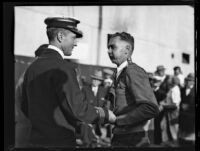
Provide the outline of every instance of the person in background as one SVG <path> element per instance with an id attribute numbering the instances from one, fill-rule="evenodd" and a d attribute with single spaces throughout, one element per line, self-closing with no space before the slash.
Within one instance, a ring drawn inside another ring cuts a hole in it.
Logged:
<path id="1" fill-rule="evenodd" d="M 104 87 L 108 88 L 111 87 L 111 86 L 113 82 L 112 77 L 113 73 L 114 72 L 110 69 L 105 68 L 103 71 L 104 73 L 104 78 L 105 76 L 104 81 Z"/>
<path id="2" fill-rule="evenodd" d="M 95 107 L 104 107 L 105 101 L 105 96 L 107 92 L 107 91 L 103 86 L 102 84 L 104 79 L 103 78 L 103 74 L 101 70 L 95 70 L 93 75 L 90 76 L 92 80 L 90 85 L 86 85 L 82 87 L 82 91 L 85 95 L 88 102 L 90 104 Z M 88 126 L 83 125 L 82 131 L 82 135 L 87 136 L 94 130 L 94 134 L 96 138 L 96 142 L 92 137 L 89 137 L 93 139 L 87 139 L 87 140 L 83 138 L 83 142 L 87 142 L 88 145 L 86 146 L 95 146 L 95 142 L 97 147 L 102 135 L 101 126 L 102 125 L 97 123 L 89 126 L 92 127 L 86 131 L 84 130 L 84 126 L 85 128 Z"/>
<path id="3" fill-rule="evenodd" d="M 24 71 L 20 77 L 16 85 L 15 92 L 15 147 L 27 147 L 30 135 L 31 129 L 31 125 L 30 121 L 26 115 L 24 114 L 23 109 L 23 108 L 26 103 L 22 96 L 22 87 L 24 79 Z M 43 45 L 39 46 L 35 52 L 35 59 L 37 59 L 44 51 L 48 46 L 48 44 L 41 44 Z"/>
<path id="4" fill-rule="evenodd" d="M 144 69 L 132 62 L 131 57 L 133 53 L 134 47 L 134 38 L 128 33 L 124 32 L 118 33 L 113 34 L 109 34 L 108 39 L 108 54 L 112 63 L 116 64 L 117 68 L 114 73 L 114 81 L 111 89 L 109 93 L 112 97 L 107 97 L 114 100 L 110 100 L 112 105 L 113 111 L 117 118 L 113 130 L 113 137 L 110 144 L 114 147 L 142 147 L 150 145 L 148 134 L 149 126 L 149 120 L 157 116 L 159 111 L 156 99 L 150 85 L 148 75 Z"/>
<path id="5" fill-rule="evenodd" d="M 161 81 L 162 80 L 159 80 L 154 77 L 154 73 L 149 72 L 148 74 L 149 76 L 149 80 L 151 87 L 153 91 L 160 85 Z M 155 131 L 154 124 L 154 119 L 152 119 L 151 121 L 150 119 L 149 130 L 149 136 L 150 142 L 153 143 L 149 146 L 154 146 L 154 142 L 155 140 L 154 135 Z"/>
<path id="6" fill-rule="evenodd" d="M 153 73 L 148 73 L 149 77 L 150 84 L 153 90 L 153 91 L 157 90 L 161 83 L 161 80 L 157 79 L 154 75 Z"/>
<path id="7" fill-rule="evenodd" d="M 92 80 L 91 81 L 91 85 L 87 86 L 88 85 L 84 86 L 83 86 L 82 90 L 86 96 L 87 99 L 91 105 L 101 107 L 103 106 L 105 100 L 104 96 L 105 98 L 106 93 L 106 89 L 102 86 L 104 78 L 103 79 L 103 74 L 101 70 L 95 70 L 93 75 L 90 76 Z"/>
<path id="8" fill-rule="evenodd" d="M 176 66 L 172 69 L 174 69 L 174 76 L 178 77 L 180 82 L 179 84 L 180 88 L 183 88 L 184 86 L 184 79 L 185 79 L 182 73 L 181 68 L 182 67 Z"/>
<path id="9" fill-rule="evenodd" d="M 65 56 L 71 56 L 74 47 L 77 46 L 77 38 L 81 38 L 83 36 L 82 32 L 78 30 L 77 25 L 81 22 L 78 20 L 73 18 L 55 17 L 47 17 L 44 21 L 47 26 L 46 31 L 49 42 L 49 44 L 40 57 L 31 64 L 25 73 L 22 89 L 22 97 L 27 103 L 24 108 L 24 112 L 31 122 L 31 133 L 29 142 L 32 147 L 76 147 L 76 138 L 75 134 L 77 128 L 82 122 L 93 123 L 101 122 L 99 123 L 115 122 L 116 118 L 112 111 L 99 107 L 94 107 L 89 104 L 85 96 L 81 91 L 77 80 L 76 71 L 73 66 L 64 60 Z"/>
<path id="10" fill-rule="evenodd" d="M 194 146 L 195 142 L 195 91 L 195 77 L 194 73 L 190 73 L 185 79 L 185 84 L 184 88 L 181 89 L 181 101 L 180 105 L 179 122 L 179 142 L 180 146 Z"/>
<path id="11" fill-rule="evenodd" d="M 113 72 L 114 74 L 113 70 L 106 68 L 103 70 L 105 79 L 104 80 L 104 86 L 107 90 L 107 95 L 109 91 L 109 90 L 111 87 L 113 83 Z M 112 127 L 114 127 L 110 124 L 106 124 L 105 126 L 106 130 L 106 137 L 103 139 L 107 142 L 110 143 L 112 135 Z M 106 96 L 105 99 L 106 97 L 105 106 L 109 109 L 111 109 L 110 106 L 111 105 L 109 99 L 107 100 Z"/>
<path id="12" fill-rule="evenodd" d="M 162 101 L 160 103 L 161 106 L 164 111 L 164 117 L 161 122 L 162 136 L 163 145 L 176 145 L 178 136 L 178 125 L 179 111 L 179 107 L 181 100 L 181 96 L 179 84 L 180 82 L 177 76 L 172 76 L 168 82 L 169 86 L 169 90 L 167 94 L 167 97 Z"/>
<path id="13" fill-rule="evenodd" d="M 154 130 L 155 128 L 154 135 L 154 142 L 157 146 L 158 145 L 162 143 L 162 137 L 161 122 L 164 116 L 164 111 L 162 109 L 162 105 L 159 103 L 163 100 L 166 99 L 168 91 L 169 91 L 169 86 L 168 82 L 170 78 L 170 76 L 165 73 L 166 68 L 162 65 L 158 65 L 156 70 L 155 73 L 154 77 L 158 82 L 156 84 L 156 88 L 154 89 L 154 93 L 156 97 L 157 101 L 157 102 L 159 105 L 160 112 L 158 116 L 154 119 Z"/>

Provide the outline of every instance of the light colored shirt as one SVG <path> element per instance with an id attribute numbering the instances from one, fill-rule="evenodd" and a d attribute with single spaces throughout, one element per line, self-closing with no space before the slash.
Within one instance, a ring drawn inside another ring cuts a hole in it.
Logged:
<path id="1" fill-rule="evenodd" d="M 155 79 L 160 81 L 163 82 L 166 77 L 166 75 L 162 76 L 155 75 L 154 77 Z"/>
<path id="2" fill-rule="evenodd" d="M 117 66 L 117 70 L 116 79 L 117 79 L 119 75 L 120 75 L 122 71 L 128 64 L 127 60 L 126 62 L 125 60 L 118 68 Z"/>
<path id="3" fill-rule="evenodd" d="M 52 45 L 48 45 L 48 48 L 51 49 L 52 49 L 58 52 L 62 57 L 64 60 L 64 54 L 62 50 L 61 50 L 57 47 Z"/>
<path id="4" fill-rule="evenodd" d="M 177 106 L 178 107 L 181 101 L 181 98 L 180 89 L 178 85 L 177 85 L 173 87 L 172 90 L 172 98 L 173 104 L 174 102 Z"/>
<path id="5" fill-rule="evenodd" d="M 166 75 L 162 76 L 154 75 L 154 78 L 160 82 L 157 82 L 157 87 L 153 90 L 156 91 L 160 88 L 160 86 L 166 77 Z"/>
<path id="6" fill-rule="evenodd" d="M 179 108 L 180 102 L 181 102 L 181 98 L 180 89 L 178 85 L 177 85 L 172 88 L 170 90 L 167 96 L 168 97 L 166 98 L 171 100 L 171 102 L 175 103 L 178 108 Z"/>
<path id="7" fill-rule="evenodd" d="M 97 95 L 98 87 L 99 86 L 94 86 L 96 87 L 92 86 L 92 90 L 94 94 L 95 97 Z"/>
<path id="8" fill-rule="evenodd" d="M 177 75 L 177 77 L 178 77 L 180 82 L 180 86 L 183 87 L 184 85 L 184 81 L 185 77 L 181 74 Z"/>
<path id="9" fill-rule="evenodd" d="M 186 90 L 186 96 L 188 96 L 190 92 L 193 87 L 193 85 L 191 85 L 189 89 L 188 87 Z"/>

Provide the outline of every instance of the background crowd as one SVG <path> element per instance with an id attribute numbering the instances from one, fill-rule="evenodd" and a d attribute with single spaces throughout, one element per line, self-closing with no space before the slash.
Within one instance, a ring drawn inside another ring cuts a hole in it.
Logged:
<path id="1" fill-rule="evenodd" d="M 154 119 L 149 126 L 150 136 L 152 146 L 169 146 L 173 147 L 177 146 L 194 145 L 195 141 L 195 77 L 194 73 L 190 73 L 185 77 L 184 77 L 180 67 L 176 66 L 172 69 L 170 69 L 174 71 L 174 75 L 169 75 L 165 73 L 166 68 L 162 65 L 159 65 L 154 73 L 149 73 L 149 80 L 155 95 L 158 102 L 160 111 L 159 116 Z M 112 84 L 112 80 L 113 70 L 108 68 L 104 68 L 103 70 L 95 70 L 93 74 L 90 76 L 91 82 L 85 81 L 86 77 L 84 77 L 79 74 L 78 73 L 79 83 L 82 90 L 86 95 L 87 99 L 91 105 L 110 108 L 110 103 L 111 102 L 107 101 L 106 95 L 109 89 Z M 76 141 L 78 146 L 85 147 L 109 147 L 112 135 L 112 125 L 108 124 L 104 125 L 96 124 L 93 125 L 89 124 L 84 124 L 78 132 Z"/>

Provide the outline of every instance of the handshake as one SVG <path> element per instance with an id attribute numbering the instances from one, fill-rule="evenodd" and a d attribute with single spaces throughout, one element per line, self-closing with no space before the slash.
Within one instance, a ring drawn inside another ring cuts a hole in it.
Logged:
<path id="1" fill-rule="evenodd" d="M 101 108 L 102 107 L 95 107 L 99 113 L 100 119 L 100 123 L 108 123 L 106 122 L 113 124 L 116 122 L 116 117 L 114 113 L 110 110 Z M 105 121 L 103 120 L 108 119 Z"/>
<path id="2" fill-rule="evenodd" d="M 116 117 L 114 113 L 110 110 L 108 110 L 108 122 L 112 124 L 114 124 L 116 121 Z"/>

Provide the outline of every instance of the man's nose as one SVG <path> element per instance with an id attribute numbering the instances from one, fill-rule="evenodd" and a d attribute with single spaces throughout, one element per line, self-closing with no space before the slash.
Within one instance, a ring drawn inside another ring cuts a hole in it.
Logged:
<path id="1" fill-rule="evenodd" d="M 77 46 L 77 40 L 74 40 L 74 46 Z"/>
<path id="2" fill-rule="evenodd" d="M 112 52 L 112 49 L 110 48 L 109 47 L 107 52 L 110 53 Z"/>

